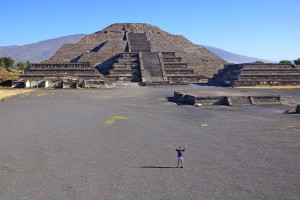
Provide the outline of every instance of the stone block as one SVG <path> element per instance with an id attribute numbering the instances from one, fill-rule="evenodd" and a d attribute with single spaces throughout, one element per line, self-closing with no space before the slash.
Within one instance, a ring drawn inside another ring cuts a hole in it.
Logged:
<path id="1" fill-rule="evenodd" d="M 98 80 L 84 80 L 83 85 L 84 88 L 100 88 L 104 86 L 104 81 Z"/>

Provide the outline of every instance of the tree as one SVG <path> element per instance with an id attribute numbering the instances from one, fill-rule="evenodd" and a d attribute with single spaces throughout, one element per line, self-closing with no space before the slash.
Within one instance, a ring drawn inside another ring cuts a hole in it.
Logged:
<path id="1" fill-rule="evenodd" d="M 27 61 L 26 64 L 27 68 L 26 66 L 27 69 L 31 69 L 31 65 L 30 61 Z"/>
<path id="2" fill-rule="evenodd" d="M 6 63 L 5 65 L 4 61 L 0 61 L 0 65 L 1 67 L 6 69 Z"/>
<path id="3" fill-rule="evenodd" d="M 296 59 L 298 60 L 294 60 L 294 64 L 296 65 L 300 65 L 300 58 Z"/>
<path id="4" fill-rule="evenodd" d="M 293 63 L 289 60 L 282 60 L 278 63 L 285 64 L 291 64 Z"/>
<path id="5" fill-rule="evenodd" d="M 13 68 L 14 60 L 10 57 L 1 57 L 0 60 L 1 66 L 7 70 L 7 71 L 11 72 Z M 5 66 L 2 66 L 3 65 Z"/>
<path id="6" fill-rule="evenodd" d="M 265 63 L 261 61 L 256 61 L 255 63 L 263 64 Z"/>
<path id="7" fill-rule="evenodd" d="M 19 70 L 23 70 L 27 68 L 27 64 L 23 62 L 19 62 L 17 65 L 17 67 Z"/>

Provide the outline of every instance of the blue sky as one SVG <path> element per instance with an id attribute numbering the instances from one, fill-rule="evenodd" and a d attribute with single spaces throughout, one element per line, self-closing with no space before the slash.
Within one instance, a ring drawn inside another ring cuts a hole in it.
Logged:
<path id="1" fill-rule="evenodd" d="M 300 16 L 299 12 L 300 0 L 184 0 L 113 0 L 80 0 L 9 0 L 0 0 L 1 4 L 0 11 L 1 28 L 0 33 L 0 46 L 19 45 L 29 44 L 39 41 L 63 36 L 83 33 L 88 34 L 98 31 L 114 23 L 130 22 L 147 23 L 157 26 L 170 33 L 182 35 L 196 44 L 209 45 L 243 55 L 273 60 L 295 59 L 300 57 Z"/>

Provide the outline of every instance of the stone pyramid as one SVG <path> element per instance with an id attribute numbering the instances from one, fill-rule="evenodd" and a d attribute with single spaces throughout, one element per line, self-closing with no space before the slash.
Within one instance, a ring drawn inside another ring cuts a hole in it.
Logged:
<path id="1" fill-rule="evenodd" d="M 195 45 L 184 37 L 180 35 L 173 35 L 149 24 L 139 23 L 116 23 L 96 33 L 88 35 L 82 39 L 76 44 L 64 44 L 47 62 L 90 62 L 92 66 L 105 66 L 105 62 L 109 61 L 112 58 L 118 56 L 120 53 L 128 51 L 128 45 L 127 45 L 129 38 L 126 38 L 126 33 L 146 33 L 147 40 L 150 42 L 152 52 L 175 52 L 177 56 L 181 57 L 183 62 L 187 63 L 189 68 L 194 70 L 195 74 L 210 77 L 220 69 L 224 68 L 224 64 L 228 64 L 228 63 L 203 47 Z"/>
<path id="2" fill-rule="evenodd" d="M 47 79 L 54 81 L 67 82 L 65 79 L 71 79 L 79 82 L 74 85 L 83 85 L 84 81 L 94 82 L 98 80 L 109 81 L 134 81 L 141 82 L 145 85 L 199 82 L 201 78 L 211 78 L 218 70 L 223 68 L 228 63 L 203 47 L 195 45 L 181 35 L 173 35 L 151 25 L 142 23 L 116 23 L 93 34 L 88 35 L 75 44 L 64 44 L 50 59 L 37 64 L 33 64 L 31 69 L 27 69 L 24 74 L 19 77 L 23 81 L 28 80 L 35 81 L 32 85 L 40 84 Z M 54 82 L 52 85 L 63 85 Z M 92 71 L 96 68 L 98 71 Z"/>

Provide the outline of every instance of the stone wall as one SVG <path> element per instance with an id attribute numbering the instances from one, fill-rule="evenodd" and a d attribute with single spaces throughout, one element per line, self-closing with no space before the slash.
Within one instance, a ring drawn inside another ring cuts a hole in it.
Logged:
<path id="1" fill-rule="evenodd" d="M 201 95 L 191 92 L 174 92 L 174 96 L 173 101 L 176 102 L 185 103 L 191 105 L 195 105 L 199 104 L 204 105 L 225 105 L 230 106 L 251 105 L 259 105 L 276 104 L 280 104 L 280 96 L 279 96 L 264 94 L 259 95 L 255 94 L 248 96 L 250 95 L 239 95 L 229 94 L 226 96 L 218 95 Z"/>

